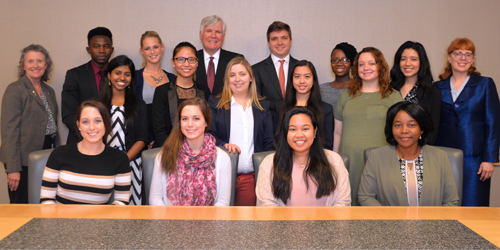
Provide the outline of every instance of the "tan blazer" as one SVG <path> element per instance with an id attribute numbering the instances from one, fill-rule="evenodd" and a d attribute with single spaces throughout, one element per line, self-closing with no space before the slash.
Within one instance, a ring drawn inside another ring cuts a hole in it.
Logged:
<path id="1" fill-rule="evenodd" d="M 31 152 L 43 149 L 43 146 L 48 118 L 43 102 L 29 79 L 26 75 L 8 86 L 3 97 L 1 110 L 1 128 L 2 146 L 0 150 L 0 161 L 6 164 L 6 173 L 22 171 L 22 166 L 28 166 L 28 156 Z M 54 90 L 42 81 L 41 85 L 46 95 L 47 100 L 51 108 L 54 118 L 57 122 L 58 109 Z M 56 141 L 56 146 L 59 146 L 59 137 L 57 132 Z"/>
<path id="2" fill-rule="evenodd" d="M 390 145 L 375 149 L 371 151 L 362 175 L 358 193 L 358 199 L 361 206 L 409 206 L 404 184 L 397 158 L 395 147 Z M 457 206 L 459 198 L 452 168 L 447 155 L 444 151 L 435 147 L 424 145 L 423 150 L 423 181 L 421 194 L 419 202 L 419 206 Z"/>

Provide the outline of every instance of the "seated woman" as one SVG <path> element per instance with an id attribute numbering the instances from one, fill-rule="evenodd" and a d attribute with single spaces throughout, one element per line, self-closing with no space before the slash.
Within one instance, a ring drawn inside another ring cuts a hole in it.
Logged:
<path id="1" fill-rule="evenodd" d="M 229 156 L 222 150 L 216 147 L 216 140 L 211 134 L 207 133 L 211 120 L 210 108 L 204 99 L 197 97 L 186 100 L 180 104 L 174 123 L 174 128 L 155 160 L 150 193 L 150 205 L 198 206 L 229 206 L 231 190 L 231 165 Z"/>
<path id="2" fill-rule="evenodd" d="M 112 59 L 108 65 L 108 74 L 109 84 L 103 86 L 100 95 L 100 100 L 107 106 L 110 111 L 113 126 L 111 136 L 107 140 L 108 145 L 126 152 L 129 159 L 132 177 L 132 185 L 130 201 L 130 205 L 142 205 L 142 162 L 141 153 L 145 146 L 148 140 L 147 110 L 144 101 L 138 98 L 135 93 L 133 84 L 135 76 L 135 67 L 131 59 L 124 55 L 120 55 Z"/>
<path id="3" fill-rule="evenodd" d="M 260 166 L 256 189 L 257 201 L 257 206 L 350 206 L 351 202 L 348 173 L 340 156 L 335 152 L 324 149 L 318 135 L 318 124 L 316 117 L 308 107 L 292 107 L 285 115 L 276 135 L 276 153 L 268 155 L 263 161 Z"/>
<path id="4" fill-rule="evenodd" d="M 433 125 L 429 112 L 416 103 L 404 101 L 396 104 L 389 108 L 386 120 L 385 133 L 387 141 L 390 145 L 375 149 L 371 151 L 362 175 L 358 195 L 359 205 L 372 206 L 457 206 L 459 199 L 452 168 L 446 152 L 436 147 L 425 145 L 432 135 Z"/>
<path id="5" fill-rule="evenodd" d="M 286 92 L 284 100 L 276 104 L 276 112 L 273 117 L 274 131 L 276 133 L 276 127 L 280 127 L 280 122 L 282 122 L 284 114 L 290 109 L 295 106 L 306 106 L 311 109 L 319 126 L 318 136 L 322 143 L 326 149 L 333 150 L 333 140 L 334 122 L 332 106 L 327 103 L 322 101 L 321 97 L 320 88 L 316 71 L 314 65 L 310 62 L 305 60 L 301 60 L 292 67 L 289 79 L 292 79 L 292 84 L 288 84 L 286 88 Z"/>
<path id="6" fill-rule="evenodd" d="M 251 67 L 247 60 L 242 57 L 235 57 L 228 64 L 225 75 L 224 86 L 221 94 L 216 97 L 212 95 L 209 98 L 209 105 L 211 109 L 214 122 L 213 121 L 209 131 L 216 139 L 217 145 L 223 146 L 232 153 L 239 152 L 238 171 L 235 198 L 235 206 L 255 206 L 256 202 L 255 189 L 255 180 L 252 156 L 255 152 L 259 152 L 273 150 L 273 136 L 271 115 L 269 109 L 269 102 L 264 100 L 257 93 L 254 75 Z"/>
<path id="7" fill-rule="evenodd" d="M 123 152 L 105 145 L 104 140 L 111 131 L 111 121 L 108 109 L 103 103 L 97 100 L 89 100 L 83 102 L 78 109 L 76 115 L 76 123 L 83 138 L 80 142 L 59 147 L 54 150 L 49 157 L 43 176 L 40 198 L 42 204 L 107 204 L 114 190 L 114 199 L 113 204 L 120 205 L 125 205 L 129 203 L 131 177 L 128 156 Z"/>
<path id="8" fill-rule="evenodd" d="M 197 84 L 194 78 L 198 64 L 198 60 L 195 47 L 190 42 L 181 42 L 174 48 L 173 55 L 171 62 L 177 73 L 177 78 L 168 83 L 162 85 L 156 88 L 153 99 L 152 110 L 153 133 L 155 138 L 154 147 L 161 147 L 171 132 L 177 112 L 177 107 L 186 99 L 197 97 L 204 98 L 204 94 L 202 90 L 198 89 Z"/>

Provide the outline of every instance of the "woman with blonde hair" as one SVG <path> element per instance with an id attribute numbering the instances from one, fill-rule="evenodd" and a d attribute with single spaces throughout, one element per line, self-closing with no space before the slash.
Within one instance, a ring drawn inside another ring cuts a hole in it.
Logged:
<path id="1" fill-rule="evenodd" d="M 357 193 L 365 163 L 363 154 L 365 149 L 383 146 L 387 144 L 384 133 L 385 122 L 387 110 L 394 104 L 403 100 L 399 92 L 393 89 L 390 84 L 389 67 L 381 51 L 372 47 L 366 47 L 358 53 L 354 61 L 352 69 L 353 82 L 346 91 L 342 92 L 338 100 L 334 110 L 335 124 L 334 147 L 334 151 L 348 155 L 350 159 L 349 177 L 351 186 L 351 191 L 352 205 L 358 205 Z"/>
<path id="2" fill-rule="evenodd" d="M 183 101 L 179 106 L 171 133 L 155 160 L 150 192 L 150 205 L 197 206 L 229 206 L 231 191 L 231 165 L 229 157 L 222 149 L 217 148 L 215 138 L 207 132 L 211 122 L 211 115 L 209 105 L 203 98 L 195 97 Z"/>
<path id="3" fill-rule="evenodd" d="M 482 77 L 475 67 L 476 52 L 474 43 L 469 38 L 457 38 L 447 48 L 448 62 L 444 72 L 438 77 L 442 80 L 434 84 L 442 91 L 440 125 L 436 145 L 461 149 L 464 153 L 463 182 L 463 195 L 462 206 L 489 206 L 491 178 L 494 168 L 493 163 L 499 161 L 500 113 L 500 106 L 498 94 L 494 81 L 488 77 Z"/>
<path id="4" fill-rule="evenodd" d="M 140 52 L 143 57 L 143 61 L 140 69 L 135 72 L 136 77 L 134 86 L 136 95 L 146 103 L 148 119 L 148 126 L 149 132 L 148 147 L 150 148 L 154 145 L 154 140 L 152 116 L 152 105 L 155 89 L 157 87 L 174 80 L 176 77 L 175 75 L 166 71 L 161 68 L 161 63 L 165 47 L 159 35 L 156 31 L 147 31 L 140 37 Z"/>
<path id="5" fill-rule="evenodd" d="M 253 153 L 272 150 L 273 146 L 272 120 L 269 108 L 269 102 L 264 100 L 257 93 L 255 79 L 251 66 L 245 58 L 241 57 L 235 57 L 228 64 L 225 75 L 224 85 L 222 93 L 217 96 L 210 96 L 209 103 L 214 121 L 210 127 L 209 131 L 216 139 L 217 146 L 223 146 L 231 152 L 239 152 L 238 174 L 236 184 L 235 205 L 240 206 L 255 206 L 256 202 L 255 187 L 255 178 L 252 159 Z"/>

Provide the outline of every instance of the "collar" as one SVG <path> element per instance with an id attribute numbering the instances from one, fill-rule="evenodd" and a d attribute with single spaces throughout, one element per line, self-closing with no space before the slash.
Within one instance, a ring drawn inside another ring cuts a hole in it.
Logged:
<path id="1" fill-rule="evenodd" d="M 231 97 L 230 106 L 232 107 L 236 105 L 239 106 L 243 106 L 241 105 L 235 101 L 234 96 Z M 247 108 L 248 106 L 249 108 L 251 101 L 250 97 L 247 104 Z"/>
<path id="2" fill-rule="evenodd" d="M 284 58 L 283 59 L 279 58 L 273 54 L 271 54 L 271 58 L 273 62 L 273 64 L 277 64 L 279 61 L 280 60 L 285 60 L 285 63 L 289 63 L 290 61 L 290 54 L 289 54 Z"/>
<path id="3" fill-rule="evenodd" d="M 220 57 L 221 49 L 218 50 L 214 55 L 210 56 L 205 50 L 206 49 L 203 49 L 204 59 L 204 61 L 209 62 L 210 58 L 210 57 L 214 57 L 214 60 L 217 61 L 218 61 Z"/>
<path id="4" fill-rule="evenodd" d="M 91 62 L 91 65 L 94 72 L 94 75 L 96 75 L 100 72 L 98 71 L 101 71 L 95 64 L 92 60 Z M 103 71 L 106 72 L 106 69 Z"/>

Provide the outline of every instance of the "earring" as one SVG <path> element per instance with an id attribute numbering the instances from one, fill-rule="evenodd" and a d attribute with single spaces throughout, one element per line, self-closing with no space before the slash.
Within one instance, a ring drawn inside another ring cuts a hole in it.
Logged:
<path id="1" fill-rule="evenodd" d="M 109 81 L 108 80 L 108 85 L 111 86 L 111 82 Z"/>
<path id="2" fill-rule="evenodd" d="M 420 135 L 419 139 L 422 139 L 422 136 Z"/>
<path id="3" fill-rule="evenodd" d="M 126 88 L 130 89 L 130 85 Z"/>

